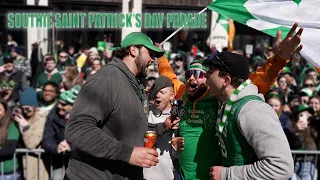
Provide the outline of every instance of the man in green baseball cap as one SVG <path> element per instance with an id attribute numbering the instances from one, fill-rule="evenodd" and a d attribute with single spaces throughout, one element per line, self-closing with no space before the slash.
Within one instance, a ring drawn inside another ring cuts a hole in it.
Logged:
<path id="1" fill-rule="evenodd" d="M 65 179 L 75 180 L 92 178 L 95 179 L 115 179 L 120 180 L 135 179 L 143 179 L 143 168 L 149 168 L 152 166 L 156 166 L 159 161 L 158 157 L 158 153 L 155 149 L 144 147 L 144 134 L 148 129 L 149 102 L 141 81 L 147 76 L 147 67 L 154 62 L 154 57 L 159 57 L 164 55 L 164 51 L 158 48 L 148 36 L 139 32 L 132 32 L 124 38 L 119 47 L 111 49 L 116 50 L 114 59 L 107 64 L 100 70 L 89 78 L 83 86 L 74 104 L 67 124 L 65 133 L 67 141 L 73 144 L 76 151 L 72 154 L 69 165 L 66 171 Z"/>

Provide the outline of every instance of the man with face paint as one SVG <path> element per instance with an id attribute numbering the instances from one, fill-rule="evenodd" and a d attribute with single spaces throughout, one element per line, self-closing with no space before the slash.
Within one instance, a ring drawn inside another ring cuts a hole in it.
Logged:
<path id="1" fill-rule="evenodd" d="M 217 121 L 218 103 L 217 99 L 212 99 L 207 85 L 205 84 L 207 80 L 204 75 L 208 69 L 208 67 L 204 67 L 201 63 L 196 61 L 190 65 L 186 74 L 187 83 L 186 85 L 179 81 L 170 66 L 165 56 L 162 56 L 158 61 L 160 75 L 166 76 L 170 78 L 174 84 L 174 90 L 176 99 L 182 99 L 185 103 L 186 114 L 184 116 L 180 121 L 179 132 L 181 137 L 176 138 L 172 141 L 176 145 L 184 145 L 180 152 L 180 162 L 182 178 L 185 180 L 205 179 L 209 179 L 210 166 L 221 165 L 221 156 L 218 138 L 217 139 L 215 126 Z M 280 32 L 277 36 L 277 40 L 276 55 L 269 59 L 265 65 L 249 76 L 252 81 L 257 87 L 260 93 L 266 93 L 274 83 L 285 65 L 289 61 L 289 57 L 280 56 L 281 52 L 291 53 L 295 52 L 295 47 L 298 47 L 297 41 L 291 41 L 291 34 L 282 42 Z M 293 30 L 297 29 L 297 25 L 293 25 Z"/>
<path id="2" fill-rule="evenodd" d="M 31 149 L 41 148 L 41 144 L 46 120 L 47 113 L 43 113 L 39 112 L 36 91 L 32 88 L 26 88 L 22 93 L 19 102 L 20 106 L 19 110 L 15 109 L 13 113 L 13 118 L 19 125 L 19 129 L 22 136 L 23 142 L 26 148 Z M 26 167 L 28 161 L 28 167 L 35 167 L 38 165 L 38 161 L 37 157 L 29 156 L 23 156 L 23 163 Z M 33 168 L 28 168 L 24 173 L 26 178 L 32 180 L 38 179 L 38 170 Z M 40 173 L 40 179 L 48 179 L 49 177 L 42 160 L 39 161 L 40 165 L 39 167 Z"/>
<path id="3" fill-rule="evenodd" d="M 66 174 L 65 179 L 75 180 L 80 179 L 137 180 L 143 179 L 143 168 L 149 168 L 158 164 L 158 152 L 154 149 L 144 147 L 144 135 L 148 128 L 148 121 L 149 105 L 148 98 L 144 90 L 141 79 L 147 77 L 147 67 L 153 63 L 155 58 L 163 55 L 164 51 L 156 47 L 148 36 L 139 32 L 132 32 L 124 38 L 119 47 L 114 48 L 116 51 L 115 58 L 96 73 L 88 78 L 86 82 L 83 86 L 75 103 L 66 127 L 66 138 L 69 142 L 73 143 L 76 149 L 72 154 Z"/>

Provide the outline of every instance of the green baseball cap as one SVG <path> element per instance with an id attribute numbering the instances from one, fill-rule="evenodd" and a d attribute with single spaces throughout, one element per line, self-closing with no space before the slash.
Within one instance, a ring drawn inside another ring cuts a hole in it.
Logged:
<path id="1" fill-rule="evenodd" d="M 146 34 L 139 32 L 132 32 L 125 37 L 120 44 L 120 47 L 109 48 L 111 49 L 109 50 L 117 50 L 128 47 L 132 45 L 142 45 L 155 52 L 155 57 L 160 57 L 164 55 L 164 51 L 160 49 L 154 45 L 152 40 Z"/>
<path id="2" fill-rule="evenodd" d="M 291 69 L 289 67 L 285 66 L 280 74 L 282 75 L 287 74 L 293 75 L 292 74 Z"/>
<path id="3" fill-rule="evenodd" d="M 296 112 L 296 114 L 299 114 L 300 112 L 307 111 L 311 114 L 314 114 L 314 112 L 313 108 L 308 106 L 304 104 L 300 104 L 297 109 Z"/>

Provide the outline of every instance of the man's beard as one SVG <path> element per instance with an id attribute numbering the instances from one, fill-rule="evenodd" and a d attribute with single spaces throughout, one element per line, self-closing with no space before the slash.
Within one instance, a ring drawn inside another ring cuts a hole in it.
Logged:
<path id="1" fill-rule="evenodd" d="M 205 84 L 200 84 L 196 91 L 194 92 L 189 92 L 189 91 L 187 92 L 188 98 L 190 101 L 194 101 L 201 97 L 207 90 L 208 88 L 209 87 Z"/>
<path id="2" fill-rule="evenodd" d="M 135 59 L 135 63 L 137 67 L 138 72 L 137 76 L 143 78 L 147 77 L 146 68 L 147 67 L 144 67 L 141 55 L 141 53 L 139 53 L 139 54 Z"/>

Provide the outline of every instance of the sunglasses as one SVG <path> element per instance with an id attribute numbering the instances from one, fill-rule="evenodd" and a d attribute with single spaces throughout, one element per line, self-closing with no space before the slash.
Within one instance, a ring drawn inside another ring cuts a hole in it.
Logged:
<path id="1" fill-rule="evenodd" d="M 204 78 L 205 76 L 204 77 L 205 73 L 203 71 L 199 70 L 189 70 L 185 72 L 185 77 L 186 79 L 190 79 L 193 74 L 194 78 L 198 79 L 199 78 Z"/>
<path id="2" fill-rule="evenodd" d="M 225 64 L 223 60 L 220 59 L 219 55 L 219 51 L 215 51 L 210 57 L 209 60 L 212 61 L 218 60 L 220 63 L 221 67 L 222 67 L 229 72 L 232 72 L 230 68 Z"/>
<path id="3" fill-rule="evenodd" d="M 60 56 L 60 58 L 67 58 L 67 56 Z"/>
<path id="4" fill-rule="evenodd" d="M 303 86 L 306 88 L 314 87 L 314 84 L 304 84 Z"/>

